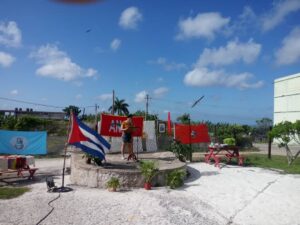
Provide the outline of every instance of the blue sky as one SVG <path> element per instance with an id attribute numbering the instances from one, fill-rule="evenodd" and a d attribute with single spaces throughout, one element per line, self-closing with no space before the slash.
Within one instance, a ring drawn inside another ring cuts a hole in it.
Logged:
<path id="1" fill-rule="evenodd" d="M 300 0 L 278 1 L 246 1 L 241 0 L 219 1 L 179 0 L 167 1 L 151 0 L 153 1 L 107 0 L 92 4 L 67 4 L 52 0 L 30 1 L 2 0 L 0 7 L 0 76 L 1 80 L 0 99 L 0 109 L 12 109 L 16 107 L 31 108 L 35 110 L 56 111 L 62 109 L 23 104 L 5 100 L 3 98 L 13 99 L 63 107 L 70 105 L 86 107 L 86 113 L 93 113 L 95 108 L 86 106 L 99 105 L 99 110 L 107 110 L 111 103 L 111 95 L 114 88 L 117 97 L 125 100 L 130 105 L 129 110 L 133 112 L 139 109 L 145 110 L 145 94 L 150 95 L 149 112 L 158 114 L 164 120 L 167 116 L 166 112 L 170 110 L 172 119 L 184 113 L 190 113 L 193 120 L 210 120 L 214 122 L 227 122 L 249 124 L 254 124 L 256 119 L 264 117 L 273 117 L 273 80 L 279 77 L 299 73 L 300 69 Z M 196 107 L 191 108 L 192 102 L 204 94 L 204 98 Z"/>

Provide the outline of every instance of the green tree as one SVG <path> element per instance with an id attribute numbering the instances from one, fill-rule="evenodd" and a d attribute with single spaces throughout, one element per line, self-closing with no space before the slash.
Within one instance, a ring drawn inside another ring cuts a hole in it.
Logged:
<path id="1" fill-rule="evenodd" d="M 178 119 L 175 119 L 179 122 L 183 123 L 184 124 L 189 124 L 190 120 L 190 115 L 186 113 L 184 113 L 184 114 L 176 118 Z"/>
<path id="2" fill-rule="evenodd" d="M 253 130 L 252 135 L 255 139 L 264 140 L 266 141 L 267 139 L 269 130 L 273 123 L 272 119 L 268 118 L 263 118 L 261 119 L 256 121 L 256 125 Z"/>
<path id="3" fill-rule="evenodd" d="M 119 100 L 116 96 L 116 98 L 114 104 L 114 106 L 110 106 L 108 110 L 109 111 L 111 112 L 112 110 L 115 114 L 116 113 L 119 115 L 127 115 L 129 114 L 129 110 L 128 109 L 129 105 L 126 103 L 124 99 Z"/>
<path id="4" fill-rule="evenodd" d="M 1 123 L 1 129 L 12 130 L 16 129 L 15 128 L 15 126 L 17 122 L 17 120 L 15 116 L 4 116 L 3 118 L 2 116 Z"/>
<path id="5" fill-rule="evenodd" d="M 297 121 L 293 123 L 288 121 L 285 121 L 275 125 L 271 131 L 269 132 L 269 136 L 272 138 L 276 138 L 279 142 L 279 147 L 285 147 L 286 153 L 287 155 L 288 165 L 290 165 L 293 163 L 300 153 L 299 149 L 294 156 L 289 147 L 289 142 L 293 141 L 299 145 L 300 145 L 300 120 L 297 120 Z"/>
<path id="6" fill-rule="evenodd" d="M 80 108 L 76 106 L 70 105 L 62 110 L 64 111 L 62 112 L 65 112 L 68 118 L 70 115 L 71 110 L 76 116 L 80 114 L 81 112 Z"/>
<path id="7" fill-rule="evenodd" d="M 15 129 L 21 131 L 29 131 L 40 130 L 38 129 L 42 126 L 44 126 L 44 121 L 38 118 L 29 116 L 23 116 L 25 117 L 20 117 L 15 125 Z"/>
<path id="8" fill-rule="evenodd" d="M 149 114 L 148 112 L 147 116 L 147 120 L 158 120 L 158 114 Z M 135 116 L 145 116 L 146 112 L 142 110 L 139 110 L 134 113 L 132 114 Z"/>

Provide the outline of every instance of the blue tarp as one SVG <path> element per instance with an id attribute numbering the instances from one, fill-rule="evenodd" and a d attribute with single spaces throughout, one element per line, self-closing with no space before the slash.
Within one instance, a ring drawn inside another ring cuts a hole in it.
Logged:
<path id="1" fill-rule="evenodd" d="M 37 154 L 46 154 L 47 152 L 47 134 L 46 132 L 42 132 L 14 131 L 0 130 L 0 153 L 9 154 L 28 155 L 28 154 L 32 155 Z"/>

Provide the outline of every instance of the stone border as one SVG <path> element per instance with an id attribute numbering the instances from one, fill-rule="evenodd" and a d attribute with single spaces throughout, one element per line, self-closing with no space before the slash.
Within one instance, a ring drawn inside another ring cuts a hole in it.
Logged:
<path id="1" fill-rule="evenodd" d="M 136 168 L 124 169 L 114 169 L 104 168 L 90 164 L 86 164 L 84 159 L 82 159 L 82 152 L 77 152 L 73 151 L 71 154 L 71 171 L 70 180 L 72 184 L 94 188 L 106 188 L 106 182 L 112 177 L 117 177 L 119 180 L 122 188 L 143 187 L 144 181 L 140 171 Z M 154 178 L 152 182 L 153 186 L 166 186 L 166 180 L 165 178 L 168 173 L 176 169 L 186 169 L 186 164 L 176 159 L 170 162 L 166 163 L 161 160 L 158 157 L 157 160 L 159 163 L 159 172 Z"/>

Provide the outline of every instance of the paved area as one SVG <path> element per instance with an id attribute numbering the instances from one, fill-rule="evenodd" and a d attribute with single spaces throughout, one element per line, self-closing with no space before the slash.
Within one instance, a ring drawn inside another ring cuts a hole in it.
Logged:
<path id="1" fill-rule="evenodd" d="M 69 175 L 66 176 L 66 184 L 71 186 L 75 191 L 67 193 L 62 193 L 59 198 L 50 204 L 55 210 L 40 224 L 69 224 L 80 225 L 101 224 L 105 225 L 114 224 L 146 224 L 165 224 L 169 225 L 196 224 L 204 224 L 227 225 L 231 224 L 242 225 L 292 225 L 300 224 L 300 175 L 285 175 L 264 169 L 248 167 L 225 166 L 220 169 L 204 163 L 192 163 L 188 165 L 191 175 L 186 181 L 184 186 L 174 191 L 166 187 L 156 188 L 150 191 L 142 189 L 134 189 L 112 193 L 102 189 L 80 187 L 71 185 L 69 181 Z M 47 203 L 55 198 L 60 194 L 46 192 L 46 184 L 42 181 L 29 184 L 31 191 L 18 198 L 9 200 L 0 200 L 0 225 L 6 225 L 19 224 L 24 225 L 35 224 L 52 209 Z M 62 159 L 39 160 L 35 162 L 43 171 L 56 172 L 62 165 Z M 56 185 L 60 185 L 62 176 L 55 176 Z"/>
<path id="2" fill-rule="evenodd" d="M 286 155 L 286 152 L 284 147 L 280 148 L 279 149 L 278 144 L 272 144 L 271 147 L 271 154 L 274 155 Z M 268 154 L 268 144 L 264 143 L 254 143 L 253 146 L 259 149 L 261 154 Z M 295 153 L 300 150 L 300 146 L 294 145 L 290 145 L 292 146 L 289 146 L 292 152 Z"/>

